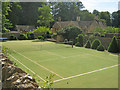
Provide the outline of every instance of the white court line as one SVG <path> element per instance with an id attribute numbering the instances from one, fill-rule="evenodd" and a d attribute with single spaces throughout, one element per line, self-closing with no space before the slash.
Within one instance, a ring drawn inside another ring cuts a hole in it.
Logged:
<path id="1" fill-rule="evenodd" d="M 45 80 L 38 75 L 33 71 L 26 66 L 17 59 L 11 55 L 9 54 L 12 58 L 18 62 L 30 71 L 37 76 L 42 80 L 45 82 L 47 82 Z"/>
<path id="2" fill-rule="evenodd" d="M 66 57 L 55 53 L 44 50 L 46 52 L 52 55 L 58 56 L 62 58 L 66 58 Z"/>
<path id="3" fill-rule="evenodd" d="M 55 82 L 59 82 L 60 81 L 69 79 L 81 76 L 88 74 L 89 74 L 100 71 L 111 68 L 115 67 L 119 65 L 120 65 L 120 64 L 116 65 L 115 65 L 108 67 L 103 68 L 96 70 L 84 73 L 73 76 L 72 76 L 65 78 L 53 81 Z"/>
<path id="4" fill-rule="evenodd" d="M 14 49 L 13 51 L 24 57 L 30 61 L 36 64 L 46 70 L 54 74 L 63 79 L 63 77 L 52 71 L 41 65 L 29 58 L 16 51 Z"/>

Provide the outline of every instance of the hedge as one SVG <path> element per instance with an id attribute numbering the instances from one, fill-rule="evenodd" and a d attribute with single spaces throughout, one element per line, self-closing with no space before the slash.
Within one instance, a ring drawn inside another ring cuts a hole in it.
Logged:
<path id="1" fill-rule="evenodd" d="M 101 43 L 97 48 L 98 51 L 104 51 L 105 49 L 103 45 Z"/>
<path id="2" fill-rule="evenodd" d="M 85 45 L 85 48 L 91 48 L 91 41 L 90 43 L 89 39 Z"/>
<path id="3" fill-rule="evenodd" d="M 93 49 L 97 49 L 97 48 L 101 43 L 99 39 L 95 39 L 92 43 L 92 44 L 91 48 Z"/>
<path id="4" fill-rule="evenodd" d="M 108 47 L 108 52 L 112 52 L 115 53 L 119 52 L 119 50 L 117 40 L 115 36 L 114 36 L 111 41 Z"/>

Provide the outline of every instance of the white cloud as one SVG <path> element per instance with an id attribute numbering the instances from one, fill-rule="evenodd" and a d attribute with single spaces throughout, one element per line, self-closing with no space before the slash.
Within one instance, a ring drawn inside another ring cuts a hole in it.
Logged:
<path id="1" fill-rule="evenodd" d="M 113 11 L 117 11 L 118 9 L 118 1 L 120 0 L 80 0 L 83 4 L 85 7 L 85 9 L 87 9 L 92 12 L 95 8 L 96 9 L 100 11 L 108 11 L 112 13 Z M 102 5 L 105 4 L 107 5 Z"/>

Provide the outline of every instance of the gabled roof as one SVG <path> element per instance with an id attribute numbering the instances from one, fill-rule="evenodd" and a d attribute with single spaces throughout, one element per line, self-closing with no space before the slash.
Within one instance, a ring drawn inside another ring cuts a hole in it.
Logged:
<path id="1" fill-rule="evenodd" d="M 16 27 L 18 31 L 22 30 L 25 31 L 29 31 L 35 29 L 35 26 L 31 25 L 16 25 Z"/>

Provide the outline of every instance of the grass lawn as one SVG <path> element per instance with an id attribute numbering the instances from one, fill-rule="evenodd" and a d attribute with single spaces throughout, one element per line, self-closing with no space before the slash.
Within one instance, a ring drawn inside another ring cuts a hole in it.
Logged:
<path id="1" fill-rule="evenodd" d="M 34 42 L 31 40 L 25 40 L 21 41 L 12 41 L 2 42 L 3 46 L 9 47 L 10 49 L 14 51 L 14 52 L 11 53 L 11 60 L 12 60 L 17 63 L 18 67 L 19 67 L 26 71 L 30 74 L 33 75 L 33 72 L 40 76 L 43 79 L 39 79 L 44 81 L 47 75 L 48 76 L 51 74 L 55 74 L 53 87 L 56 88 L 102 88 L 118 88 L 118 66 L 112 67 L 111 66 L 117 65 L 118 63 L 118 56 L 107 52 L 102 52 L 90 49 L 83 48 L 81 47 L 77 47 L 71 48 L 71 46 L 69 45 L 59 44 L 52 42 L 44 41 L 46 42 Z M 99 71 L 95 71 L 95 72 L 79 76 L 79 74 L 81 74 L 104 68 L 106 68 L 107 67 L 111 67 L 111 68 L 104 69 Z M 23 65 L 24 65 L 27 67 L 26 69 Z M 27 68 L 28 68 L 31 70 L 27 70 Z"/>

